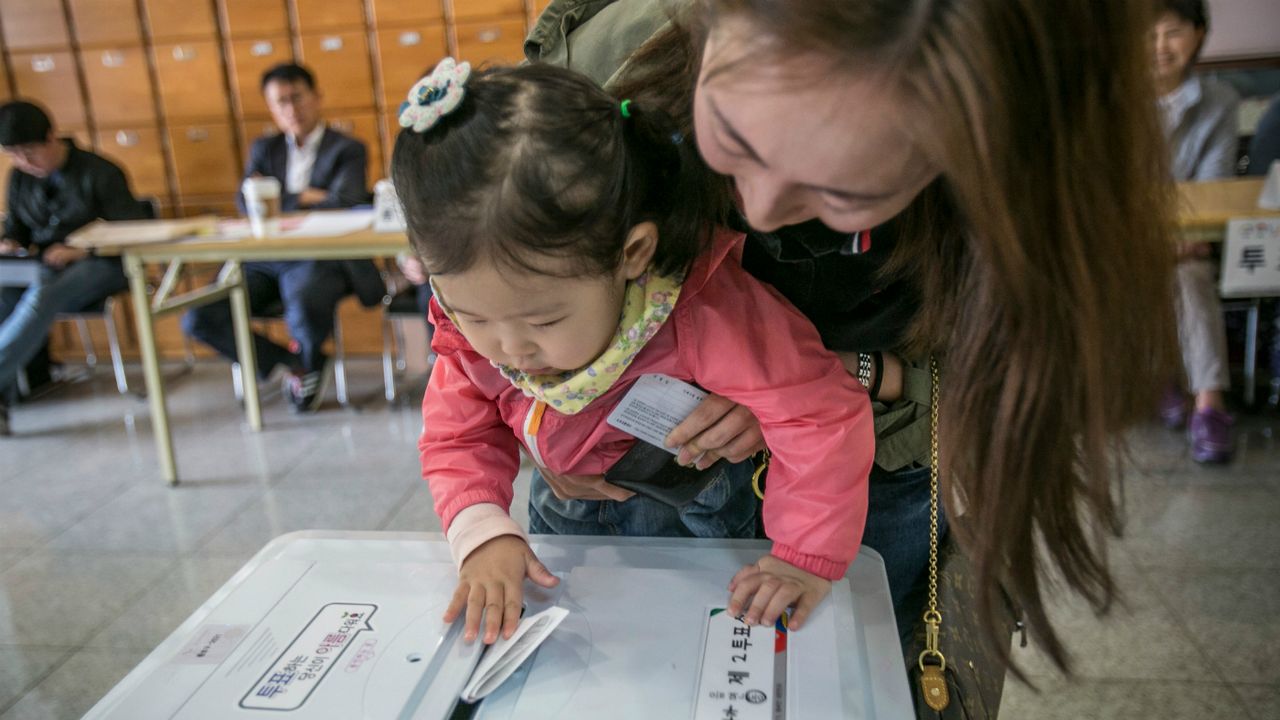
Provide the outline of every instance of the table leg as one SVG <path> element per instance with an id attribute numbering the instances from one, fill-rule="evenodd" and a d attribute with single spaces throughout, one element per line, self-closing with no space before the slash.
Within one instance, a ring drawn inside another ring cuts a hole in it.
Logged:
<path id="1" fill-rule="evenodd" d="M 1255 402 L 1256 386 L 1257 345 L 1258 335 L 1259 316 L 1261 300 L 1254 298 L 1249 306 L 1246 324 L 1246 339 L 1244 365 L 1244 400 L 1246 407 L 1252 408 Z"/>
<path id="2" fill-rule="evenodd" d="M 228 280 L 235 283 L 230 294 L 233 323 L 237 347 L 237 354 L 242 373 L 243 397 L 247 418 L 251 429 L 259 432 L 262 428 L 261 410 L 258 392 L 256 355 L 252 336 L 247 289 L 239 262 L 231 261 L 228 265 L 232 271 L 228 275 Z"/>
<path id="3" fill-rule="evenodd" d="M 136 323 L 152 425 L 163 475 L 169 484 L 176 485 L 178 481 L 176 465 L 168 419 L 167 408 L 154 333 L 153 317 L 147 290 L 147 281 L 143 264 L 136 256 L 125 254 L 124 264 L 134 305 Z"/>

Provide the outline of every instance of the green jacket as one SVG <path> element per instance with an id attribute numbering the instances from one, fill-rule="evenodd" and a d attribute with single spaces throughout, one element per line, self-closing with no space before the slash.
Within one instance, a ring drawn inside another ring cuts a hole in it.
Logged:
<path id="1" fill-rule="evenodd" d="M 624 75 L 626 62 L 634 50 L 668 24 L 673 14 L 688 4 L 688 0 L 553 0 L 539 18 L 525 41 L 524 50 L 528 62 L 544 62 L 573 69 L 589 76 L 603 87 L 609 87 L 615 79 Z"/>
<path id="2" fill-rule="evenodd" d="M 689 0 L 553 0 L 539 18 L 526 39 L 524 50 L 528 62 L 545 62 L 582 72 L 607 89 L 625 75 L 630 55 L 647 40 L 670 23 L 672 17 L 689 4 Z M 874 403 L 876 440 L 876 465 L 891 473 L 913 465 L 925 466 L 929 464 L 930 441 L 929 410 L 931 384 L 927 359 L 908 363 L 904 378 L 903 399 L 891 404 Z"/>

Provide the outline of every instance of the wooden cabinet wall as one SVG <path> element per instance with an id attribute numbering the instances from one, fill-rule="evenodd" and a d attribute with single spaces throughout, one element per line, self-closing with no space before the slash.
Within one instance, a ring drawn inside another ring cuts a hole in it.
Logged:
<path id="1" fill-rule="evenodd" d="M 448 54 L 448 36 L 446 27 L 441 21 L 396 28 L 379 30 L 376 34 L 378 64 L 381 68 L 383 106 L 393 112 L 406 97 L 409 90 L 425 72 L 431 68 L 440 58 Z"/>
<path id="2" fill-rule="evenodd" d="M 367 35 L 363 30 L 355 31 L 336 31 L 313 35 L 304 35 L 301 39 L 301 60 L 315 75 L 318 87 L 324 95 L 323 103 L 327 109 L 358 110 L 373 110 L 375 106 L 372 73 Z"/>
<path id="3" fill-rule="evenodd" d="M 75 24 L 77 42 L 84 47 L 126 45 L 136 46 L 142 44 L 142 38 L 136 2 L 132 0 L 69 0 L 72 18 Z M 57 2 L 43 1 L 51 6 Z"/>
<path id="4" fill-rule="evenodd" d="M 156 122 L 153 92 L 147 58 L 142 46 L 120 46 L 105 48 L 83 48 L 79 56 L 95 124 L 100 127 L 117 127 L 142 123 L 151 124 Z"/>
<path id="5" fill-rule="evenodd" d="M 40 102 L 51 112 L 55 126 L 63 130 L 80 130 L 88 127 L 88 123 L 84 100 L 80 90 L 80 75 L 74 54 L 70 49 L 29 52 L 15 52 L 9 55 L 13 75 L 16 97 L 33 98 Z"/>
<path id="6" fill-rule="evenodd" d="M 549 0 L 0 0 L 0 101 L 16 97 L 37 101 L 49 110 L 59 131 L 122 165 L 136 195 L 152 197 L 166 214 L 235 213 L 234 196 L 252 140 L 274 129 L 259 89 L 261 73 L 276 63 L 297 59 L 315 72 L 323 97 L 324 117 L 335 128 L 361 139 L 368 148 L 370 185 L 385 175 L 398 127 L 395 115 L 402 98 L 422 73 L 448 54 L 476 64 L 520 62 L 527 27 Z M 348 347 L 351 352 L 378 352 L 378 340 L 368 346 Z M 180 353 L 181 343 L 162 337 L 162 346 Z M 7 168 L 0 167 L 0 187 L 7 181 Z M 75 345 L 75 332 L 66 336 Z"/>
<path id="7" fill-rule="evenodd" d="M 153 46 L 152 54 L 163 113 L 168 122 L 199 120 L 220 120 L 225 122 L 231 115 L 229 98 L 226 89 L 223 59 L 219 44 L 213 39 L 159 43 Z"/>

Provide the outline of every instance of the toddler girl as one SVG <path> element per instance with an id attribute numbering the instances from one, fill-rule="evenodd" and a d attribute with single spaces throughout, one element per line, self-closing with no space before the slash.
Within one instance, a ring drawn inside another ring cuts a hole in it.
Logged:
<path id="1" fill-rule="evenodd" d="M 535 65 L 479 71 L 447 59 L 412 89 L 402 108 L 391 170 L 414 246 L 432 279 L 435 364 L 424 401 L 424 431 L 420 444 L 423 471 L 459 569 L 460 581 L 444 619 L 450 623 L 466 608 L 466 638 L 476 638 L 484 615 L 485 643 L 510 634 L 518 624 L 524 578 L 549 587 L 557 581 L 535 557 L 520 526 L 508 516 L 522 446 L 541 468 L 563 475 L 603 475 L 638 442 L 606 419 L 638 378 L 656 374 L 687 382 L 745 405 L 758 419 L 772 456 L 762 517 L 773 551 L 732 578 L 729 611 L 768 625 L 793 604 L 792 628 L 798 628 L 857 553 L 866 514 L 868 477 L 873 457 L 872 415 L 867 393 L 822 344 L 813 326 L 778 294 L 740 269 L 742 235 L 721 226 L 731 199 L 718 196 L 691 146 L 666 120 L 627 101 L 617 102 L 585 77 L 557 67 Z M 752 536 L 755 522 L 750 469 L 721 463 L 708 470 L 695 500 L 678 508 L 642 494 L 622 502 L 563 500 L 535 487 L 530 510 L 533 530 L 593 534 Z"/>

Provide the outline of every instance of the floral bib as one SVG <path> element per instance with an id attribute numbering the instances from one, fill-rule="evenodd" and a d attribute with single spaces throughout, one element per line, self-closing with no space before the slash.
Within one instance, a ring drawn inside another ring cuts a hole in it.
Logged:
<path id="1" fill-rule="evenodd" d="M 611 345 L 593 362 L 584 368 L 553 375 L 533 375 L 499 364 L 493 364 L 507 380 L 527 395 L 543 402 L 558 412 L 568 415 L 577 414 L 613 386 L 628 368 L 636 356 L 657 333 L 669 318 L 680 294 L 681 284 L 674 280 L 649 271 L 627 284 L 623 309 L 618 331 Z"/>

